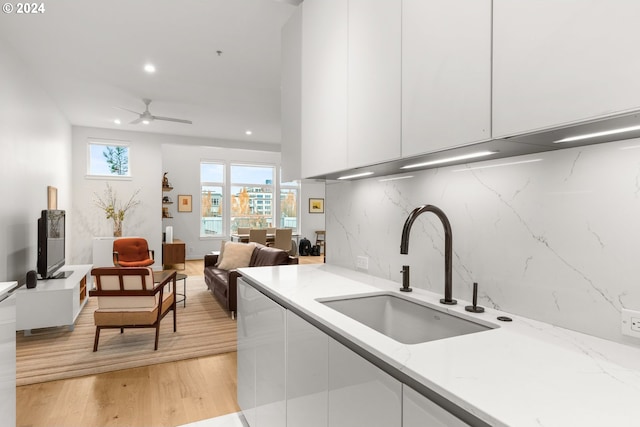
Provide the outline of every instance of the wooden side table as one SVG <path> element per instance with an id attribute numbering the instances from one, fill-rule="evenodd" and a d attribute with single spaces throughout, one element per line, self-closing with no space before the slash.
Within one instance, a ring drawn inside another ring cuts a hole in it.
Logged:
<path id="1" fill-rule="evenodd" d="M 183 264 L 183 271 L 186 267 L 186 247 L 185 242 L 178 239 L 174 239 L 172 243 L 163 243 L 162 248 L 162 258 L 163 268 L 166 269 L 168 265 Z"/>

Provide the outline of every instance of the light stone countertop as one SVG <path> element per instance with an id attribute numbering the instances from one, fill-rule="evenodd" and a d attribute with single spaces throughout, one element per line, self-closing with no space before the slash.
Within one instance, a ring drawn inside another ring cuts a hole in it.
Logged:
<path id="1" fill-rule="evenodd" d="M 441 295 L 418 289 L 410 294 L 410 298 L 422 301 L 442 311 L 453 313 L 457 316 L 495 326 L 492 330 L 413 345 L 402 344 L 320 303 L 315 299 L 378 293 L 382 291 L 400 294 L 397 283 L 340 267 L 324 264 L 245 268 L 239 270 L 256 288 L 277 299 L 281 304 L 328 328 L 360 348 L 447 399 L 492 426 L 536 427 L 597 426 L 640 426 L 640 349 L 557 327 L 548 324 L 487 308 L 484 314 L 467 313 L 463 308 L 471 302 L 458 299 L 458 305 L 446 306 L 439 303 Z M 499 322 L 497 316 L 510 316 L 513 322 Z"/>

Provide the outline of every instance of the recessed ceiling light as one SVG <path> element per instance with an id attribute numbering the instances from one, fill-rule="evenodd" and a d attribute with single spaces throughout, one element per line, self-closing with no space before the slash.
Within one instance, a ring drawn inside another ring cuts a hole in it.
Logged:
<path id="1" fill-rule="evenodd" d="M 250 130 L 246 130 L 245 133 L 247 135 L 252 135 L 252 131 Z"/>
<path id="2" fill-rule="evenodd" d="M 614 129 L 606 131 L 598 132 L 570 137 L 565 138 L 560 140 L 554 141 L 554 143 L 559 143 L 576 141 L 586 139 L 622 133 L 638 130 L 640 130 L 640 125 L 634 126 L 622 128 Z"/>
<path id="3" fill-rule="evenodd" d="M 371 175 L 374 173 L 372 172 L 365 172 L 361 173 L 355 174 L 352 175 L 342 176 L 336 179 L 341 180 L 350 179 L 365 176 Z"/>
<path id="4" fill-rule="evenodd" d="M 120 125 L 121 123 L 120 119 L 115 119 L 114 122 L 115 124 Z"/>
<path id="5" fill-rule="evenodd" d="M 147 73 L 154 73 L 156 70 L 155 66 L 153 64 L 147 63 L 149 64 L 145 64 L 144 69 Z"/>
<path id="6" fill-rule="evenodd" d="M 147 125 L 151 122 L 148 120 L 143 120 L 142 123 L 146 125 Z"/>
<path id="7" fill-rule="evenodd" d="M 434 165 L 439 164 L 446 163 L 475 158 L 491 155 L 497 153 L 497 151 L 482 151 L 463 155 L 445 158 L 437 160 L 408 165 L 401 167 L 401 169 L 406 169 L 415 168 Z"/>

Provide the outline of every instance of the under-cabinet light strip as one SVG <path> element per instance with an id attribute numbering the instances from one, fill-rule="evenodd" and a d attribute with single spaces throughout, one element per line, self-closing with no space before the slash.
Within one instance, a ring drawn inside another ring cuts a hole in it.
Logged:
<path id="1" fill-rule="evenodd" d="M 374 173 L 372 172 L 362 172 L 364 173 L 360 173 L 351 175 L 342 176 L 337 178 L 339 180 L 343 180 L 355 178 L 365 176 L 371 175 Z"/>
<path id="2" fill-rule="evenodd" d="M 407 169 L 428 166 L 456 161 L 476 158 L 490 155 L 498 153 L 495 151 L 481 151 L 479 152 L 471 153 L 469 154 L 440 159 L 426 162 L 408 165 L 402 167 L 401 169 Z"/>
<path id="3" fill-rule="evenodd" d="M 466 168 L 453 170 L 452 172 L 462 172 L 475 170 L 482 169 L 492 168 L 506 166 L 537 162 L 544 160 L 542 159 L 533 159 L 531 160 L 521 161 L 515 162 L 503 163 L 491 165 L 472 167 L 468 167 Z"/>
<path id="4" fill-rule="evenodd" d="M 640 130 L 640 125 L 636 126 L 621 128 L 611 130 L 586 134 L 569 137 L 555 141 L 553 142 L 556 143 L 571 142 L 586 139 L 593 138 L 610 135 Z"/>
<path id="5" fill-rule="evenodd" d="M 411 175 L 407 176 L 395 177 L 390 178 L 380 179 L 379 182 L 385 182 L 399 180 L 408 179 L 414 177 Z"/>

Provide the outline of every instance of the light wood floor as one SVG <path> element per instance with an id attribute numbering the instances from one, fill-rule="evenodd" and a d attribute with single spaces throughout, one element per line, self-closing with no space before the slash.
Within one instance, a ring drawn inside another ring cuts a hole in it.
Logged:
<path id="1" fill-rule="evenodd" d="M 17 427 L 51 427 L 55 426 L 74 427 L 117 427 L 176 426 L 239 411 L 236 401 L 236 352 L 229 353 L 89 376 L 17 387 Z M 193 260 L 186 263 L 184 273 L 190 276 L 202 276 L 203 260 Z M 323 263 L 323 257 L 300 257 L 300 264 Z"/>

